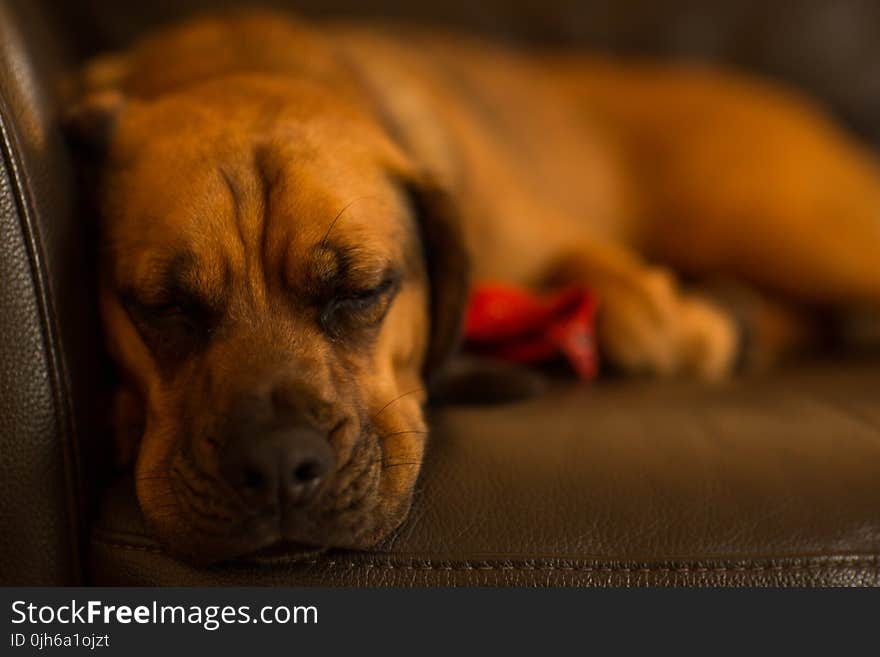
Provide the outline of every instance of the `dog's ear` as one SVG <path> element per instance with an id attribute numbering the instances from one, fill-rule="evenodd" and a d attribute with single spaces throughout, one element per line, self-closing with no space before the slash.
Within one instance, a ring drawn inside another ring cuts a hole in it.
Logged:
<path id="1" fill-rule="evenodd" d="M 64 128 L 69 138 L 75 147 L 91 155 L 104 153 L 111 138 L 125 103 L 125 99 L 122 93 L 116 90 L 106 90 L 90 94 L 73 106 L 64 117 Z"/>
<path id="2" fill-rule="evenodd" d="M 418 225 L 429 284 L 430 306 L 430 339 L 424 367 L 425 380 L 429 384 L 451 357 L 459 345 L 470 288 L 470 259 L 466 248 L 461 221 L 456 205 L 451 195 L 429 177 L 409 178 L 405 184 L 409 200 Z"/>

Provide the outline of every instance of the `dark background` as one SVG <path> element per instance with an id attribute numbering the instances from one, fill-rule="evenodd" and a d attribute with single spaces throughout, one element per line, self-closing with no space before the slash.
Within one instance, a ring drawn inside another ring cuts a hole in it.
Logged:
<path id="1" fill-rule="evenodd" d="M 144 29 L 196 11 L 247 4 L 292 9 L 311 16 L 368 16 L 452 26 L 509 40 L 536 43 L 562 44 L 622 52 L 716 60 L 780 78 L 807 89 L 824 98 L 847 123 L 880 146 L 880 0 L 427 0 L 422 2 L 399 0 L 265 0 L 258 2 L 227 0 L 42 0 L 55 20 L 75 22 L 79 39 L 73 47 L 81 55 L 122 47 Z"/>

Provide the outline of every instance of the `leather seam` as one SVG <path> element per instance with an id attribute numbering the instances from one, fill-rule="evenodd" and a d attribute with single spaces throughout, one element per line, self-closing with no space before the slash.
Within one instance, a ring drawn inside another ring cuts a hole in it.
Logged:
<path id="1" fill-rule="evenodd" d="M 837 558 L 832 556 L 810 563 L 778 564 L 752 564 L 742 565 L 732 564 L 716 566 L 644 566 L 634 567 L 630 566 L 562 565 L 547 563 L 530 563 L 512 564 L 487 562 L 478 564 L 465 562 L 457 564 L 407 563 L 399 564 L 315 559 L 289 562 L 291 566 L 319 566 L 332 569 L 363 570 L 441 571 L 458 572 L 477 571 L 552 572 L 557 571 L 590 573 L 691 574 L 732 573 L 743 572 L 758 573 L 767 571 L 778 572 L 803 572 L 829 570 L 845 570 L 855 568 L 868 568 L 880 572 L 880 556 L 842 556 L 840 561 L 830 561 Z M 92 540 L 93 544 L 108 548 L 142 552 L 167 556 L 162 548 L 98 540 Z"/>

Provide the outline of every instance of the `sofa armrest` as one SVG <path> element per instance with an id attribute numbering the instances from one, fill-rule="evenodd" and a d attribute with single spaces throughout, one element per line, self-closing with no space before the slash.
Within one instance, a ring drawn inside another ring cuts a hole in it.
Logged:
<path id="1" fill-rule="evenodd" d="M 51 92 L 63 71 L 55 39 L 40 31 L 45 24 L 34 12 L 34 3 L 0 1 L 0 392 L 0 584 L 63 584 L 81 581 L 80 550 L 84 528 L 83 512 L 85 505 L 80 437 L 91 435 L 87 411 L 95 385 L 89 380 L 95 369 L 96 334 L 84 240 L 87 234 L 74 212 L 71 168 L 58 127 L 59 99 Z"/>

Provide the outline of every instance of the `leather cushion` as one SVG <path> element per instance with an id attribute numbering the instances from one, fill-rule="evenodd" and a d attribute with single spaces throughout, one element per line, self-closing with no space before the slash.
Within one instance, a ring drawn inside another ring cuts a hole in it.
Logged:
<path id="1" fill-rule="evenodd" d="M 880 377 L 880 358 L 864 361 L 815 363 L 714 387 L 682 382 L 607 381 L 589 386 L 561 385 L 544 397 L 513 406 L 446 409 L 435 413 L 430 451 L 413 513 L 400 531 L 378 550 L 364 553 L 344 552 L 234 563 L 200 570 L 172 560 L 144 532 L 128 479 L 120 481 L 105 495 L 103 512 L 92 537 L 92 582 L 103 584 L 423 585 L 428 584 L 602 585 L 613 584 L 784 584 L 880 584 L 880 408 L 876 403 Z"/>

